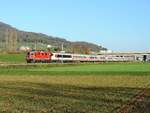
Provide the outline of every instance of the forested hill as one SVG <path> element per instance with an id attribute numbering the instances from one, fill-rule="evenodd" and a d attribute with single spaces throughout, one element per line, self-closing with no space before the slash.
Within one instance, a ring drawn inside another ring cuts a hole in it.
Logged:
<path id="1" fill-rule="evenodd" d="M 80 48 L 85 48 L 91 51 L 98 52 L 100 50 L 105 49 L 107 48 L 104 48 L 95 44 L 87 42 L 75 42 L 67 41 L 66 39 L 57 37 L 49 36 L 45 34 L 40 33 L 28 32 L 19 30 L 15 28 L 10 25 L 6 24 L 2 22 L 0 22 L 0 40 L 1 46 L 0 48 L 4 48 L 4 44 L 6 39 L 5 36 L 6 38 L 6 32 L 8 29 L 16 32 L 17 34 L 17 43 L 18 41 L 17 45 L 18 49 L 20 46 L 28 46 L 32 48 L 33 48 L 36 42 L 38 48 L 39 47 L 46 47 L 46 45 L 53 45 L 51 46 L 57 48 L 58 51 L 61 47 L 62 42 L 64 46 L 64 50 L 70 52 L 81 52 L 82 54 L 82 51 L 77 51 L 80 50 L 82 49 Z"/>

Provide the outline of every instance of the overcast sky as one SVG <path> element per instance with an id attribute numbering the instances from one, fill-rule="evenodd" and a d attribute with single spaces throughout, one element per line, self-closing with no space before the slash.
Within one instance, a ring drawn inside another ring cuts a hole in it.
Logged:
<path id="1" fill-rule="evenodd" d="M 98 44 L 115 51 L 150 51 L 150 1 L 148 0 L 0 0 L 0 21 L 7 23 L 17 28 L 22 30 L 29 31 L 44 33 L 48 35 L 56 36 L 65 38 L 71 41 L 86 41 Z"/>

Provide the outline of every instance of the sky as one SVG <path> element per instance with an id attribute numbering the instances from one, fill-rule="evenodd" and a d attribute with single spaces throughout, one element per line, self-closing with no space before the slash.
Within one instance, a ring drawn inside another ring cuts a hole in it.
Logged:
<path id="1" fill-rule="evenodd" d="M 11 25 L 21 30 L 42 33 L 53 36 L 60 37 L 64 38 L 70 41 L 85 41 L 97 44 L 112 50 L 115 51 L 150 51 L 150 1 L 148 0 L 0 0 L 0 21 Z"/>

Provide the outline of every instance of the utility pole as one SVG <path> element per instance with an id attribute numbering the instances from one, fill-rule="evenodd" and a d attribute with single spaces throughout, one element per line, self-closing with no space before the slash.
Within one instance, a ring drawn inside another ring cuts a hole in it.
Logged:
<path id="1" fill-rule="evenodd" d="M 35 40 L 35 45 L 34 49 L 37 50 L 37 40 Z"/>
<path id="2" fill-rule="evenodd" d="M 63 42 L 61 45 L 61 63 L 63 64 L 64 63 L 63 60 Z"/>
<path id="3" fill-rule="evenodd" d="M 61 45 L 61 51 L 63 51 L 63 42 Z"/>
<path id="4" fill-rule="evenodd" d="M 9 33 L 7 32 L 9 32 L 7 28 L 5 31 L 5 47 L 7 52 L 9 49 L 8 44 L 9 46 L 9 41 L 8 43 L 9 37 Z"/>

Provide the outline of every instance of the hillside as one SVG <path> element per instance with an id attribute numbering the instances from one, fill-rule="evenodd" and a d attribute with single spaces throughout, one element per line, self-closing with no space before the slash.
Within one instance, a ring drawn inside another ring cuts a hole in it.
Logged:
<path id="1" fill-rule="evenodd" d="M 53 48 L 58 48 L 55 50 L 60 50 L 62 42 L 64 46 L 64 50 L 68 52 L 72 52 L 73 48 L 77 47 L 77 46 L 82 48 L 85 47 L 89 49 L 91 51 L 97 52 L 102 49 L 106 49 L 102 47 L 92 43 L 84 42 L 71 42 L 66 40 L 66 39 L 58 37 L 49 36 L 45 34 L 40 33 L 28 32 L 19 30 L 15 28 L 10 25 L 6 24 L 2 22 L 0 22 L 0 48 L 1 50 L 6 48 L 6 30 L 9 30 L 7 29 L 14 31 L 16 31 L 17 37 L 17 48 L 21 47 L 22 46 L 29 46 L 30 48 L 34 48 L 36 44 L 37 49 L 38 48 L 40 49 L 47 48 L 45 47 L 49 44 L 52 45 Z"/>

